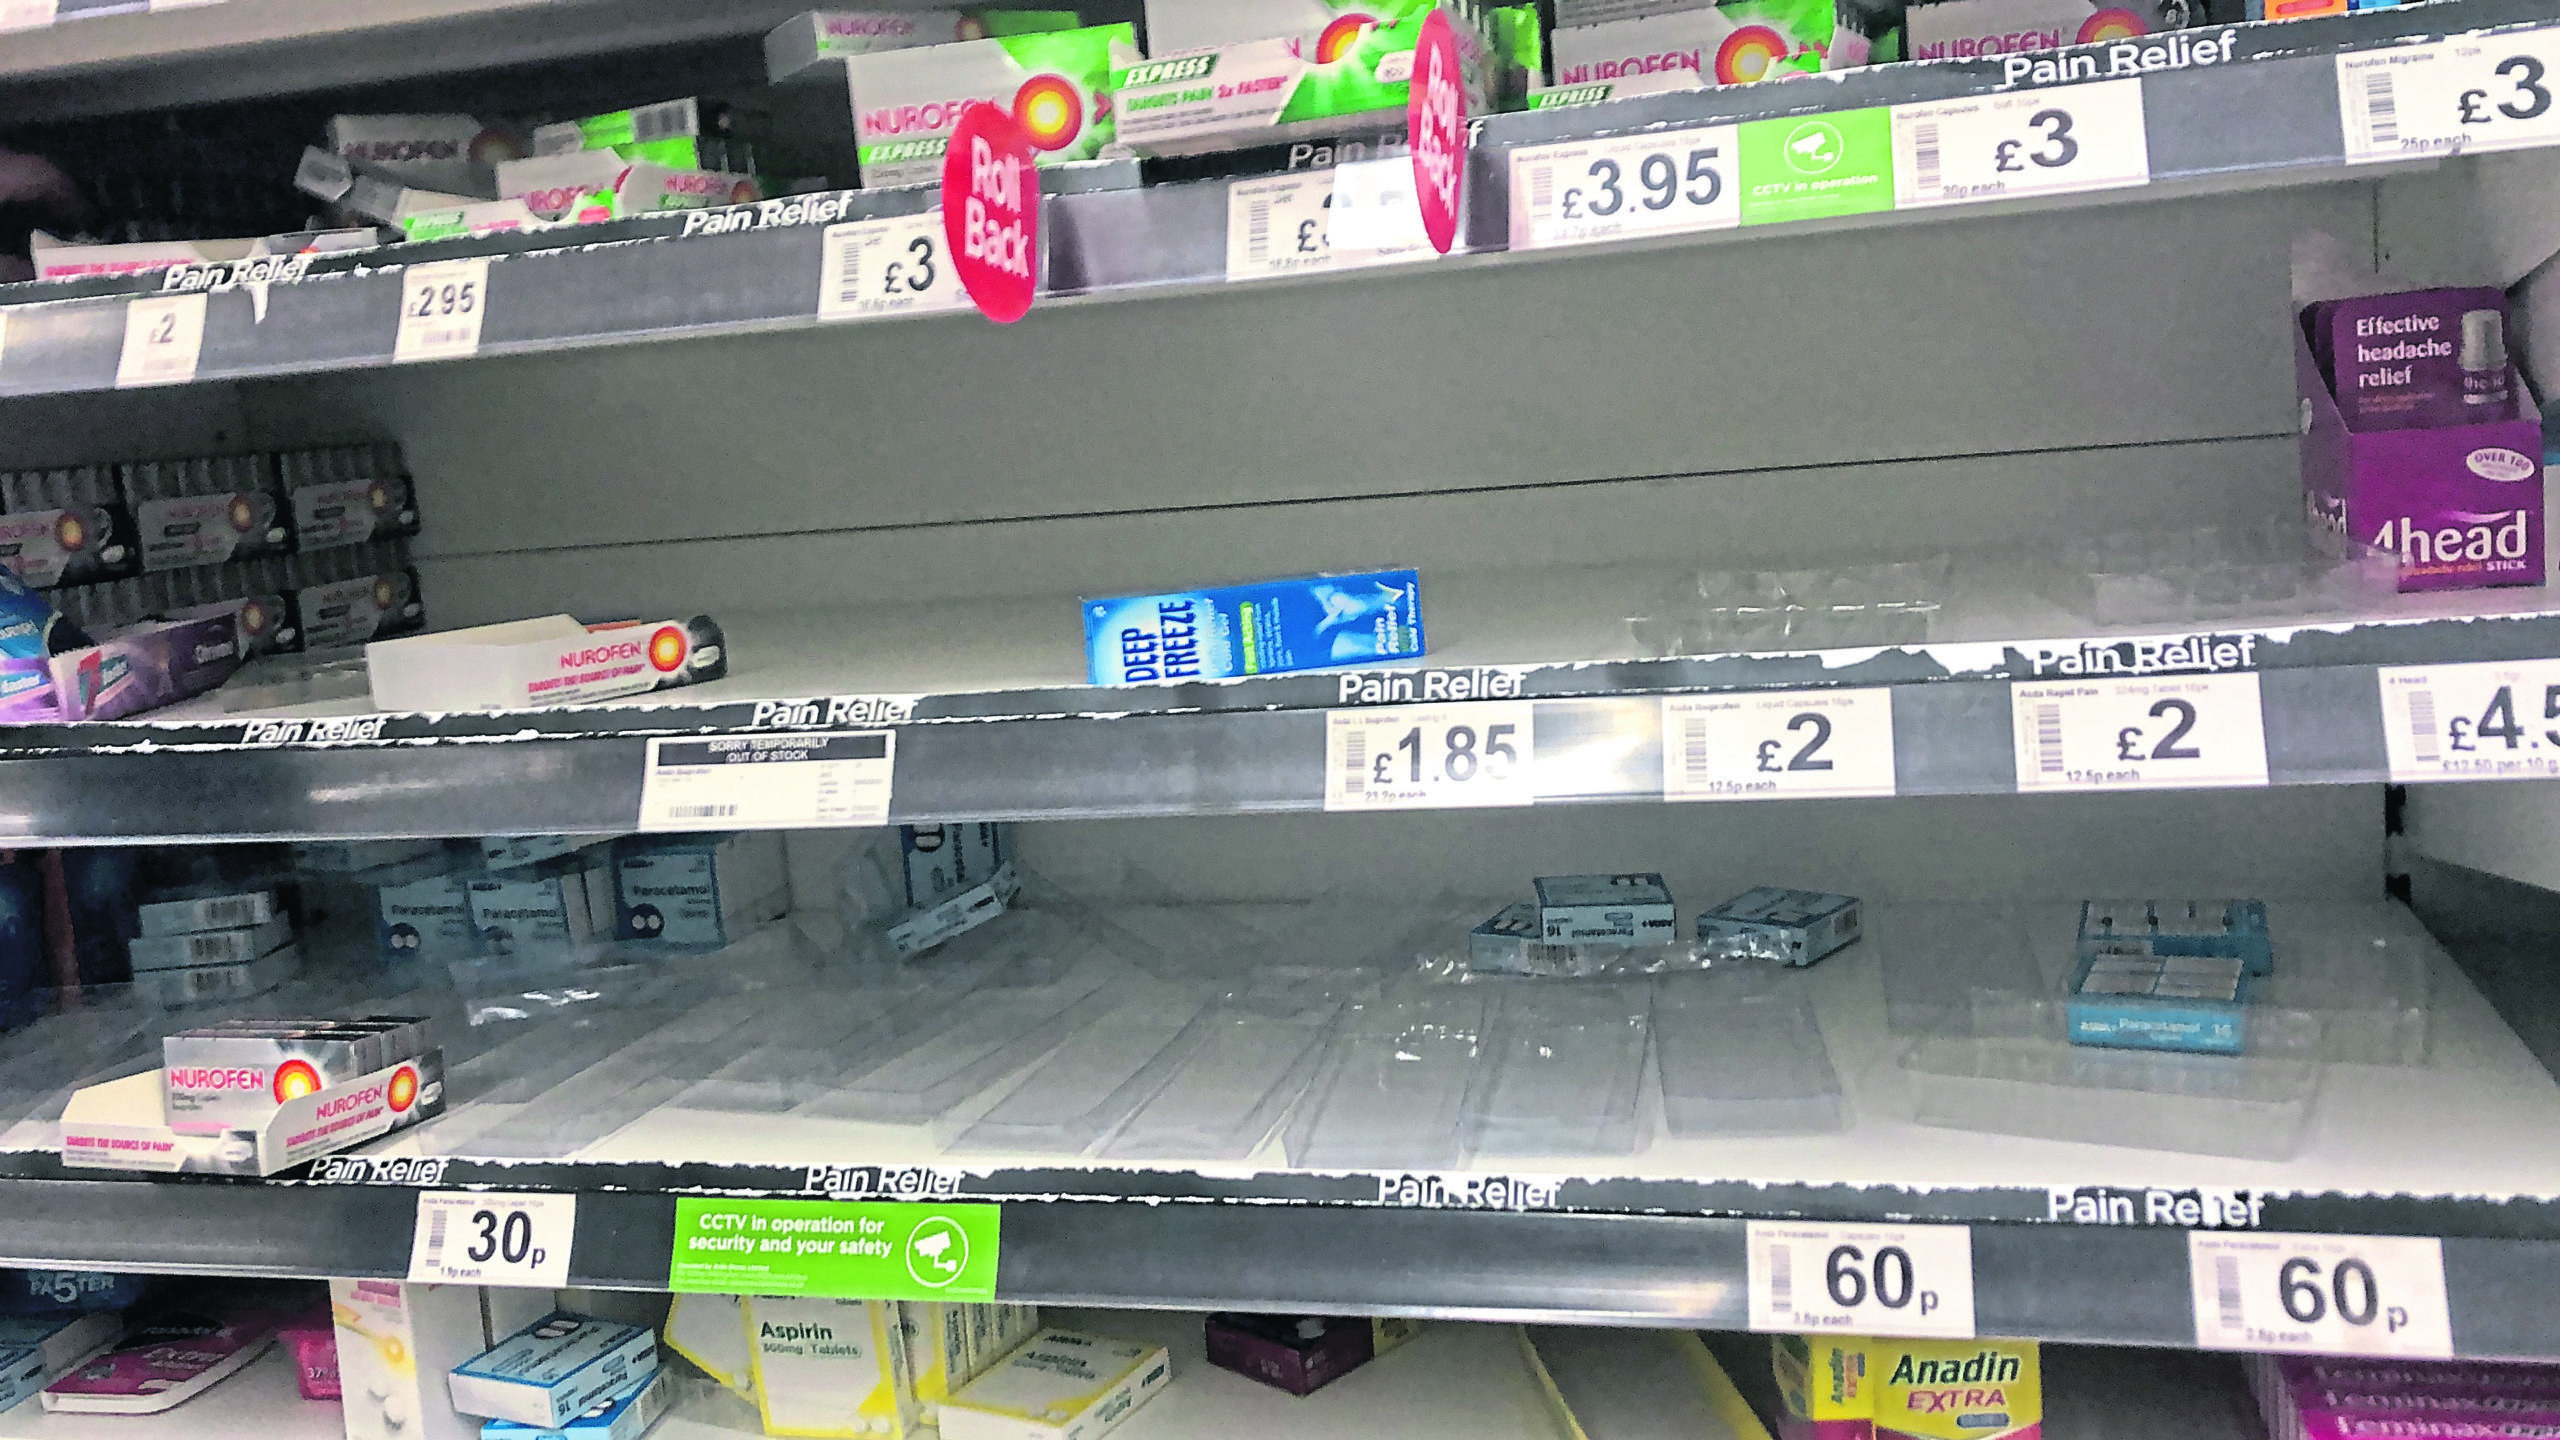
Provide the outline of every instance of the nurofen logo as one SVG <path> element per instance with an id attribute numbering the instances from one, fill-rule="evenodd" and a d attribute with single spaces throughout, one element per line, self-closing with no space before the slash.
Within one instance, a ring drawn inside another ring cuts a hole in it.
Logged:
<path id="1" fill-rule="evenodd" d="M 621 641 L 603 645 L 589 646 L 578 650 L 563 652 L 559 658 L 559 669 L 574 670 L 615 662 L 640 659 L 644 657 L 644 646 L 639 641 Z"/>
<path id="2" fill-rule="evenodd" d="M 1317 39 L 1314 62 L 1321 65 L 1334 63 L 1350 53 L 1363 35 L 1377 23 L 1373 16 L 1354 12 L 1339 16 L 1326 26 Z"/>
<path id="3" fill-rule="evenodd" d="M 245 495 L 234 495 L 227 506 L 227 518 L 232 528 L 237 532 L 246 533 L 256 526 L 258 515 L 258 508 L 253 498 Z"/>
<path id="4" fill-rule="evenodd" d="M 322 1080 L 315 1067 L 303 1060 L 290 1060 L 279 1066 L 276 1071 L 272 1089 L 273 1098 L 281 1104 L 316 1092 L 322 1088 Z"/>
<path id="5" fill-rule="evenodd" d="M 267 1074 L 261 1069 L 246 1067 L 229 1068 L 198 1066 L 180 1066 L 169 1070 L 167 1083 L 181 1090 L 193 1092 L 251 1091 L 266 1088 Z"/>
<path id="6" fill-rule="evenodd" d="M 648 646 L 648 658 L 653 667 L 663 673 L 671 673 L 681 668 L 687 658 L 688 644 L 686 635 L 680 627 L 669 625 L 659 628 L 652 636 Z"/>
<path id="7" fill-rule="evenodd" d="M 1768 26 L 1753 24 L 1738 28 L 1721 43 L 1715 56 L 1714 74 L 1720 84 L 1749 83 L 1765 78 L 1772 68 L 1789 58 L 1790 48 L 1785 38 Z"/>
<path id="8" fill-rule="evenodd" d="M 897 135 L 912 132 L 942 133 L 955 126 L 964 107 L 972 101 L 965 97 L 946 100 L 876 108 L 865 112 L 862 118 L 862 128 L 865 134 Z"/>
<path id="9" fill-rule="evenodd" d="M 1053 152 L 1073 142 L 1083 129 L 1085 106 L 1075 84 L 1066 78 L 1051 72 L 1032 77 L 1016 91 L 1011 113 L 1035 149 Z"/>
<path id="10" fill-rule="evenodd" d="M 404 1113 L 414 1105 L 419 1096 L 421 1085 L 419 1074 L 413 1067 L 404 1065 L 393 1073 L 386 1088 L 386 1100 L 393 1113 Z"/>
<path id="11" fill-rule="evenodd" d="M 64 552 L 78 552 L 85 548 L 88 535 L 88 526 L 84 518 L 76 512 L 65 511 L 58 519 L 55 526 L 55 536 L 57 544 Z"/>
<path id="12" fill-rule="evenodd" d="M 2125 40 L 2148 34 L 2147 26 L 2137 13 L 2123 8 L 2108 7 L 2097 10 L 2079 27 L 2075 42 L 2084 44 Z"/>

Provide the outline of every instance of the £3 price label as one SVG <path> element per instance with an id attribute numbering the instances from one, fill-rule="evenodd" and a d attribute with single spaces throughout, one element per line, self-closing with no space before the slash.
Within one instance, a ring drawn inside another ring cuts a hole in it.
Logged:
<path id="1" fill-rule="evenodd" d="M 191 383 L 197 372 L 206 321 L 207 297 L 201 293 L 139 299 L 126 303 L 125 327 L 116 380 L 116 388 Z"/>
<path id="2" fill-rule="evenodd" d="M 408 1279 L 413 1283 L 452 1283 L 558 1289 L 567 1284 L 578 1198 L 573 1194 L 509 1194 L 425 1191 L 418 1198 Z"/>
<path id="3" fill-rule="evenodd" d="M 1736 227 L 1741 223 L 1741 195 L 1736 179 L 1736 126 L 1710 126 L 1516 149 L 1510 157 L 1510 248 L 1523 250 Z"/>
<path id="4" fill-rule="evenodd" d="M 1380 243 L 1353 243 L 1361 238 L 1357 223 L 1338 236 L 1335 232 L 1336 177 L 1333 171 L 1315 172 L 1236 182 L 1229 190 L 1227 277 L 1231 282 L 1427 259 L 1436 255 L 1421 228 L 1418 209 L 1400 228 L 1389 226 Z"/>
<path id="5" fill-rule="evenodd" d="M 2143 185 L 2150 177 L 2141 81 L 2126 79 L 2056 89 L 1894 107 L 1892 114 L 1896 209 Z"/>
<path id="6" fill-rule="evenodd" d="M 2432 1238 L 2313 1235 L 2190 1231 L 2190 1273 L 2197 1345 L 2208 1348 L 2304 1353 L 2448 1358 L 2453 1352 L 2440 1242 Z"/>
<path id="7" fill-rule="evenodd" d="M 2268 770 L 2258 680 L 2254 674 L 2098 679 L 2055 682 L 2022 682 L 2011 686 L 2018 789 L 2022 792 L 2266 785 Z"/>
<path id="8" fill-rule="evenodd" d="M 2560 32 L 2547 29 L 2486 38 L 2468 38 L 2336 56 L 2337 82 L 2348 162 L 2368 163 L 2451 153 L 2545 145 L 2560 139 L 2560 106 L 2555 106 L 2555 91 L 2560 91 Z"/>
<path id="9" fill-rule="evenodd" d="M 945 229 L 939 209 L 913 215 L 845 223 L 828 227 L 823 235 L 818 319 L 830 322 L 969 308 L 971 301 L 944 253 Z"/>
<path id="10" fill-rule="evenodd" d="M 1845 1333 L 1970 1339 L 1974 1333 L 1974 1293 L 1969 1228 L 1958 1225 L 1894 1226 L 1752 1221 L 1747 1224 L 1747 1297 L 1750 1328 L 1756 1331 Z"/>
<path id="11" fill-rule="evenodd" d="M 1534 704 L 1522 701 L 1330 711 L 1327 716 L 1325 809 L 1362 810 L 1518 806 L 1535 803 Z"/>
<path id="12" fill-rule="evenodd" d="M 2515 779 L 2560 776 L 2560 661 L 2523 661 L 2387 668 L 2378 672 L 2390 777 L 2396 781 Z"/>
<path id="13" fill-rule="evenodd" d="M 1666 697 L 1661 708 L 1666 800 L 1770 799 L 1805 797 L 1890 796 L 1896 792 L 1891 694 L 1883 688 Z"/>
<path id="14" fill-rule="evenodd" d="M 488 304 L 488 257 L 416 265 L 404 272 L 401 310 L 393 355 L 394 363 L 468 357 L 477 354 Z"/>

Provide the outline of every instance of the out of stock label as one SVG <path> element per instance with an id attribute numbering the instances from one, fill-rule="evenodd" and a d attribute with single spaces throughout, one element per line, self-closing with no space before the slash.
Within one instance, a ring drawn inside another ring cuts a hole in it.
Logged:
<path id="1" fill-rule="evenodd" d="M 1892 796 L 1896 790 L 1891 691 L 1872 688 L 1666 697 L 1662 705 L 1665 798 L 1672 801 L 1871 796 Z"/>
<path id="2" fill-rule="evenodd" d="M 1330 811 L 1523 806 L 1535 803 L 1534 704 L 1522 700 L 1330 711 L 1327 716 L 1325 808 Z"/>
<path id="3" fill-rule="evenodd" d="M 2486 38 L 2466 38 L 2336 56 L 2337 84 L 2348 163 L 2369 163 L 2473 151 L 2541 146 L 2560 140 L 2560 108 L 2554 105 L 2555 86 L 2560 86 L 2560 31 L 2542 29 Z"/>
<path id="4" fill-rule="evenodd" d="M 191 383 L 196 377 L 206 319 L 207 297 L 201 293 L 137 299 L 127 302 L 125 329 L 115 386 L 122 388 Z"/>
<path id="5" fill-rule="evenodd" d="M 2200 1348 L 2340 1355 L 2450 1358 L 2453 1352 L 2440 1242 L 2434 1238 L 2189 1232 L 2195 1334 Z"/>
<path id="6" fill-rule="evenodd" d="M 833 322 L 969 308 L 971 301 L 947 258 L 945 228 L 939 209 L 920 214 L 831 225 L 823 232 L 823 262 L 818 311 L 820 321 Z"/>
<path id="7" fill-rule="evenodd" d="M 733 1199 L 678 1197 L 669 1287 L 674 1292 L 910 1300 L 986 1301 L 994 1299 L 1001 1229 L 999 1205 Z"/>
<path id="8" fill-rule="evenodd" d="M 1416 209 L 1401 229 L 1388 225 L 1381 243 L 1352 244 L 1358 222 L 1338 236 L 1335 230 L 1336 175 L 1330 170 L 1237 182 L 1230 187 L 1226 278 L 1232 282 L 1435 258 Z M 1399 167 L 1402 161 L 1380 162 Z"/>
<path id="9" fill-rule="evenodd" d="M 2233 675 L 2095 679 L 2015 683 L 2011 689 L 2019 792 L 2249 786 L 2269 783 L 2258 679 L 2254 674 Z"/>
<path id="10" fill-rule="evenodd" d="M 2560 662 L 2546 660 L 2387 668 L 2378 672 L 2389 772 L 2393 781 L 2522 779 L 2560 776 Z"/>
<path id="11" fill-rule="evenodd" d="M 895 735 L 888 731 L 650 739 L 638 826 L 641 831 L 834 827 L 886 824 L 890 806 Z"/>
<path id="12" fill-rule="evenodd" d="M 1936 1338 L 1971 1338 L 1974 1334 L 1974 1293 L 1969 1228 L 1961 1225 L 1876 1225 L 1749 1221 L 1747 1225 L 1747 1294 L 1750 1329 L 1767 1332 L 1872 1334 Z"/>
<path id="13" fill-rule="evenodd" d="M 408 1279 L 412 1283 L 447 1283 L 557 1289 L 567 1285 L 577 1206 L 576 1194 L 425 1192 L 419 1192 Z"/>
<path id="14" fill-rule="evenodd" d="M 1897 209 L 2137 186 L 2148 183 L 2150 172 L 2141 80 L 2130 78 L 2047 90 L 1893 107 L 1892 117 Z"/>
<path id="15" fill-rule="evenodd" d="M 1720 125 L 1521 148 L 1511 152 L 1511 249 L 1527 250 L 1736 227 L 1742 222 L 1741 191 L 1736 179 L 1738 128 Z"/>
<path id="16" fill-rule="evenodd" d="M 394 363 L 469 357 L 477 353 L 488 302 L 488 257 L 480 257 L 414 266 L 404 272 L 401 311 L 393 355 Z"/>

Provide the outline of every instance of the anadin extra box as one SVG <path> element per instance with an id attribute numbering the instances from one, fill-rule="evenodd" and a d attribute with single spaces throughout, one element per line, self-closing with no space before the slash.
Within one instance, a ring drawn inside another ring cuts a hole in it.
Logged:
<path id="1" fill-rule="evenodd" d="M 1779 1336 L 1773 1344 L 1773 1365 L 1780 1392 L 1779 1440 L 2040 1440 L 2042 1406 L 2038 1347 L 2033 1341 L 1888 1339 L 1844 1336 Z"/>

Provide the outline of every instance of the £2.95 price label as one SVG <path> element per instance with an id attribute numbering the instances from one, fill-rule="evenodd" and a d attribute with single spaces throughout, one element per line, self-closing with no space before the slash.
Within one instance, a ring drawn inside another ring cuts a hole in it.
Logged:
<path id="1" fill-rule="evenodd" d="M 1969 1228 L 1959 1225 L 1879 1225 L 1752 1221 L 1747 1223 L 1747 1298 L 1750 1329 L 1763 1332 L 1835 1333 L 1966 1338 L 1974 1336 L 1974 1291 Z"/>
<path id="2" fill-rule="evenodd" d="M 468 357 L 477 354 L 488 303 L 488 257 L 415 265 L 404 272 L 400 314 L 393 355 L 394 363 Z"/>
<path id="3" fill-rule="evenodd" d="M 2197 1345 L 2208 1348 L 2300 1353 L 2450 1358 L 2453 1352 L 2440 1242 L 2432 1238 L 2379 1237 L 2190 1231 L 2190 1274 Z"/>
<path id="4" fill-rule="evenodd" d="M 492 1193 L 424 1191 L 418 1195 L 408 1278 L 411 1283 L 446 1283 L 543 1288 L 567 1286 L 577 1206 L 576 1194 Z"/>
<path id="5" fill-rule="evenodd" d="M 1327 716 L 1325 807 L 1328 811 L 1515 806 L 1535 803 L 1533 703 L 1491 702 L 1330 711 Z"/>
<path id="6" fill-rule="evenodd" d="M 829 322 L 969 308 L 970 298 L 943 253 L 947 237 L 939 209 L 919 214 L 831 225 L 823 233 L 818 319 Z"/>
<path id="7" fill-rule="evenodd" d="M 206 321 L 207 296 L 200 293 L 138 299 L 126 303 L 126 324 L 115 383 L 117 388 L 191 383 L 196 377 Z"/>
<path id="8" fill-rule="evenodd" d="M 1356 244 L 1358 226 L 1337 237 L 1334 222 L 1336 179 L 1330 170 L 1236 182 L 1230 187 L 1227 235 L 1227 279 L 1231 282 L 1435 258 L 1416 211 L 1402 227 L 1389 227 L 1381 244 Z M 1403 160 L 1385 163 L 1404 167 Z"/>
<path id="9" fill-rule="evenodd" d="M 2387 668 L 2378 672 L 2389 770 L 2393 781 L 2516 779 L 2560 776 L 2560 661 L 2521 661 Z"/>
<path id="10" fill-rule="evenodd" d="M 1520 148 L 1510 156 L 1511 249 L 1522 250 L 1735 227 L 1741 223 L 1740 188 L 1734 183 L 1737 128 L 1725 125 Z"/>
<path id="11" fill-rule="evenodd" d="M 1891 693 L 1875 688 L 1666 697 L 1661 706 L 1666 800 L 1771 799 L 1806 797 L 1891 796 L 1896 792 Z"/>
<path id="12" fill-rule="evenodd" d="M 2254 674 L 2096 679 L 2012 684 L 2013 728 L 2019 792 L 2266 785 L 2268 772 L 2258 679 Z"/>
<path id="13" fill-rule="evenodd" d="M 1896 208 L 1922 207 L 2034 195 L 2080 192 L 2147 184 L 2150 176 L 2141 80 L 2125 79 L 2054 89 L 1894 107 L 1892 114 Z"/>
<path id="14" fill-rule="evenodd" d="M 2560 88 L 2560 31 L 2545 29 L 2483 39 L 2468 38 L 2336 56 L 2335 64 L 2348 162 L 2367 163 L 2484 150 L 2546 145 L 2560 139 L 2560 106 L 2555 106 L 2555 90 Z"/>
<path id="15" fill-rule="evenodd" d="M 650 739 L 637 828 L 643 831 L 830 827 L 886 824 L 894 771 L 894 731 L 736 735 L 701 739 Z"/>

